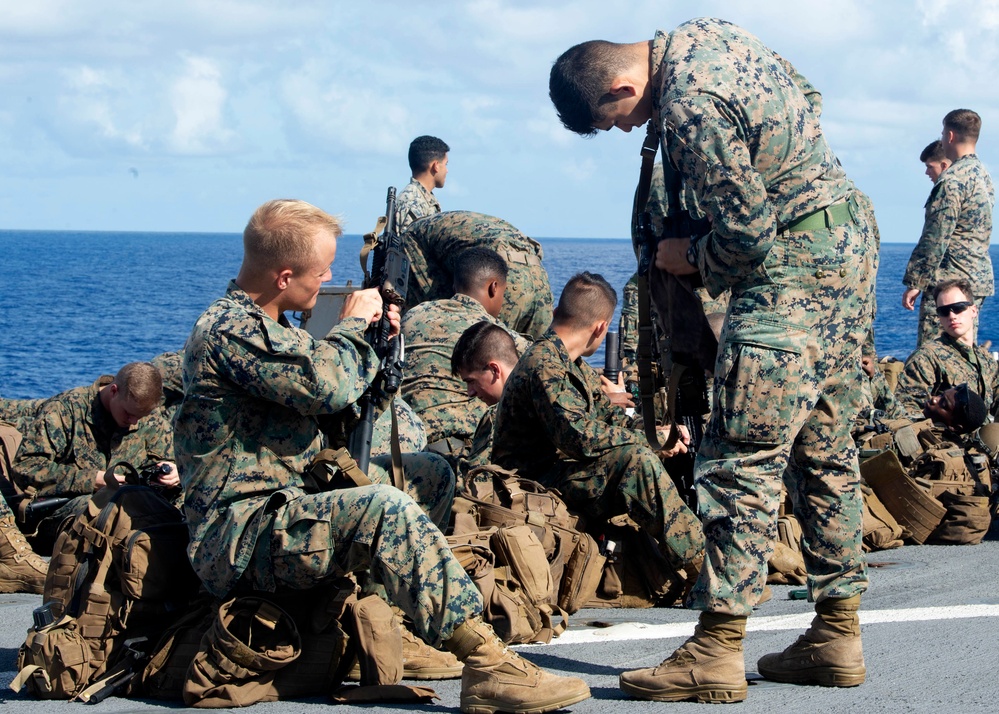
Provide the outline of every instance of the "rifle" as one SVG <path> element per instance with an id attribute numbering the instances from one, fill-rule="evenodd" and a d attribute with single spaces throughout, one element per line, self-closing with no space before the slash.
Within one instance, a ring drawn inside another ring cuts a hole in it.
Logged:
<path id="1" fill-rule="evenodd" d="M 391 401 L 400 388 L 405 361 L 403 336 L 390 337 L 391 327 L 388 317 L 389 306 L 393 304 L 401 306 L 405 303 L 410 266 L 402 247 L 401 239 L 396 230 L 396 193 L 394 187 L 389 187 L 387 192 L 385 226 L 373 245 L 366 245 L 362 252 L 362 266 L 365 275 L 363 288 L 378 287 L 383 298 L 383 313 L 381 319 L 371 324 L 365 332 L 365 339 L 374 349 L 380 361 L 379 371 L 374 381 L 359 399 L 360 421 L 351 432 L 348 443 L 348 450 L 360 469 L 366 473 L 369 465 L 373 426 L 377 408 Z M 396 461 L 398 446 L 396 437 L 395 416 L 393 411 L 393 461 Z M 371 272 L 367 271 L 366 258 L 369 250 L 372 254 Z"/>
<path id="2" fill-rule="evenodd" d="M 686 334 L 693 324 L 694 310 L 703 317 L 703 311 L 693 291 L 695 286 L 687 276 L 676 276 L 660 271 L 653 276 L 654 260 L 660 241 L 666 238 L 690 237 L 693 241 L 710 232 L 710 223 L 705 219 L 694 219 L 684 205 L 682 176 L 667 160 L 663 162 L 665 205 L 662 233 L 656 233 L 648 206 L 648 194 L 658 140 L 650 124 L 649 133 L 642 151 L 643 164 L 636 204 L 640 250 L 638 275 L 639 297 L 639 338 L 637 364 L 646 435 L 651 447 L 656 450 L 673 448 L 679 436 L 678 424 L 686 426 L 691 438 L 688 450 L 692 457 L 699 445 L 703 432 L 702 416 L 708 409 L 707 386 L 698 349 L 702 340 L 699 332 L 696 340 L 683 342 L 679 337 Z M 666 300 L 664 321 L 670 329 L 664 340 L 659 330 L 659 316 L 649 294 L 653 277 L 663 285 Z M 672 428 L 665 444 L 660 443 L 655 427 L 655 398 L 657 394 L 665 402 L 667 419 Z M 667 342 L 668 359 L 663 359 L 661 346 Z M 668 366 L 669 383 L 663 378 Z"/>
<path id="3" fill-rule="evenodd" d="M 605 365 L 603 369 L 603 376 L 616 385 L 620 374 L 621 368 L 620 340 L 619 332 L 615 332 L 607 331 L 605 339 Z"/>

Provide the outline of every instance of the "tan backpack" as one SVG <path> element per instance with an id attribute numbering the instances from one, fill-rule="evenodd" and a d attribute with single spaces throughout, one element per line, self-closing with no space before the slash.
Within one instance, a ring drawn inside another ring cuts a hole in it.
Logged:
<path id="1" fill-rule="evenodd" d="M 151 487 L 135 484 L 139 474 L 130 465 L 118 463 L 108 470 L 109 474 L 124 465 L 132 482 L 120 486 L 114 478 L 91 498 L 86 511 L 75 518 L 58 536 L 49 566 L 43 593 L 43 607 L 36 611 L 36 620 L 18 654 L 18 675 L 10 686 L 18 691 L 23 685 L 37 697 L 55 699 L 82 696 L 88 685 L 114 678 L 117 689 L 123 688 L 138 669 L 138 642 L 152 643 L 186 608 L 201 586 L 187 558 L 188 531 L 182 513 Z"/>

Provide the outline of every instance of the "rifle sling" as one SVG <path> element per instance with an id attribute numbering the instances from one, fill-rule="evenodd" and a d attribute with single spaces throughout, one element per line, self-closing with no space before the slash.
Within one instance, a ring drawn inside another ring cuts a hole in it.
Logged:
<path id="1" fill-rule="evenodd" d="M 667 397 L 667 416 L 671 427 L 664 444 L 660 440 L 656 426 L 654 397 L 656 392 L 655 370 L 660 369 L 659 365 L 653 366 L 653 354 L 652 343 L 654 335 L 648 277 L 640 275 L 637 280 L 639 321 L 638 348 L 636 361 L 639 377 L 639 387 L 645 434 L 650 447 L 656 451 L 672 449 L 679 437 L 679 431 L 675 417 L 676 393 L 682 368 L 674 365 L 671 375 Z M 641 150 L 642 164 L 636 195 L 636 211 L 646 212 L 655 159 L 659 146 L 659 141 L 654 122 L 650 120 L 647 126 L 647 134 Z"/>
<path id="2" fill-rule="evenodd" d="M 391 466 L 393 485 L 401 491 L 405 491 L 405 477 L 402 463 L 396 407 L 395 399 L 390 399 L 391 419 L 391 442 L 390 446 L 391 454 Z"/>

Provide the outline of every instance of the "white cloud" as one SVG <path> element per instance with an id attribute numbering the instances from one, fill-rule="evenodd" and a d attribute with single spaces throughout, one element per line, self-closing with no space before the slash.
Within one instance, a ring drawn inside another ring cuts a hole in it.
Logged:
<path id="1" fill-rule="evenodd" d="M 175 119 L 169 142 L 171 149 L 180 154 L 206 154 L 224 150 L 233 138 L 233 132 L 225 126 L 224 110 L 228 94 L 222 82 L 222 73 L 215 62 L 206 57 L 186 56 L 183 72 L 173 83 L 169 92 L 170 101 Z"/>

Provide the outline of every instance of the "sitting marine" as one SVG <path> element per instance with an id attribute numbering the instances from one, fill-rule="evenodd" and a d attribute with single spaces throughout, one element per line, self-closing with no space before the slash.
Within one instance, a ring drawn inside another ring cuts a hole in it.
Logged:
<path id="1" fill-rule="evenodd" d="M 372 485 L 307 493 L 303 474 L 325 444 L 316 417 L 335 414 L 354 403 L 376 377 L 380 359 L 363 337 L 368 324 L 383 317 L 384 304 L 376 289 L 359 290 L 346 299 L 339 324 L 319 340 L 290 324 L 283 313 L 310 309 L 330 271 L 341 229 L 337 219 L 302 201 L 278 200 L 259 207 L 244 231 L 244 258 L 238 276 L 197 321 L 185 347 L 184 372 L 185 396 L 176 418 L 176 450 L 182 476 L 190 534 L 189 557 L 207 590 L 219 597 L 246 589 L 269 592 L 310 589 L 342 574 L 367 569 L 370 578 L 383 586 L 392 604 L 402 609 L 424 641 L 443 645 L 463 661 L 461 711 L 488 714 L 496 711 L 541 713 L 564 707 L 589 697 L 588 686 L 580 679 L 549 674 L 505 647 L 481 618 L 482 597 L 452 554 L 437 524 L 447 520 L 451 500 L 423 481 L 407 482 L 407 494 L 387 484 L 386 460 L 373 458 L 367 475 Z M 437 471 L 444 460 L 434 454 L 404 454 L 408 474 Z M 399 310 L 391 305 L 386 313 L 395 335 L 399 329 Z"/>
<path id="2" fill-rule="evenodd" d="M 451 298 L 424 302 L 408 310 L 403 317 L 402 331 L 406 341 L 406 365 L 401 388 L 402 394 L 426 426 L 430 450 L 458 459 L 465 455 L 485 407 L 466 392 L 465 385 L 451 372 L 450 363 L 456 341 L 467 328 L 481 321 L 500 324 L 497 318 L 503 303 L 508 271 L 505 261 L 493 250 L 479 247 L 463 251 L 455 261 L 454 284 L 455 294 Z M 519 352 L 530 343 L 521 336 L 511 333 L 511 338 L 517 342 Z"/>

